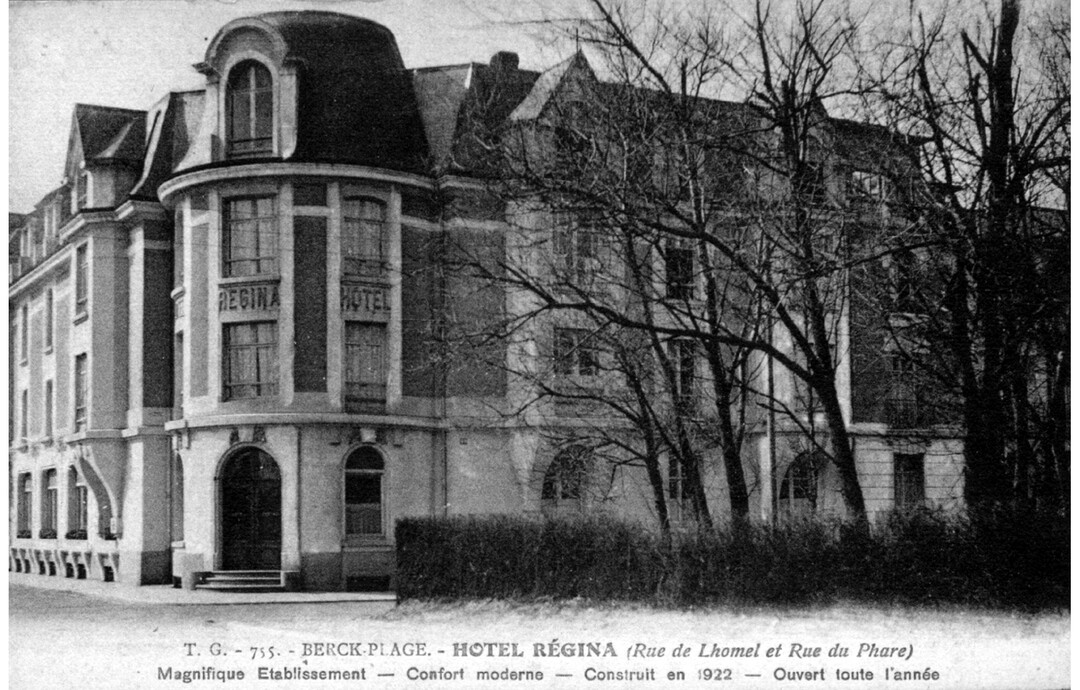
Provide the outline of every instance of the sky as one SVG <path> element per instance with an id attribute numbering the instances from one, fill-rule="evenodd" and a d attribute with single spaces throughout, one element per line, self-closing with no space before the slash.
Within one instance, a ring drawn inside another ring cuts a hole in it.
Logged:
<path id="1" fill-rule="evenodd" d="M 522 26 L 495 22 L 476 0 L 11 0 L 9 4 L 8 137 L 9 211 L 29 212 L 41 197 L 60 183 L 74 103 L 86 103 L 146 110 L 168 92 L 203 88 L 204 78 L 191 66 L 203 60 L 206 47 L 220 27 L 237 17 L 284 9 L 318 9 L 362 16 L 383 24 L 394 33 L 406 67 L 488 61 L 497 50 L 518 51 L 523 69 L 545 69 L 562 59 L 559 50 L 544 46 Z"/>

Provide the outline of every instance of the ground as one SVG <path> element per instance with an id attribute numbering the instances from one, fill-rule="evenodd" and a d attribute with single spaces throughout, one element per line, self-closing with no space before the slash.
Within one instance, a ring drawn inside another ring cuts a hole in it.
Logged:
<path id="1" fill-rule="evenodd" d="M 1069 613 L 1032 615 L 948 610 L 847 607 L 793 611 L 659 611 L 629 607 L 590 607 L 582 604 L 521 606 L 495 602 L 451 605 L 344 602 L 262 604 L 151 604 L 13 584 L 9 588 L 9 687 L 23 689 L 51 687 L 112 688 L 192 687 L 349 688 L 660 687 L 682 688 L 879 687 L 959 688 L 978 687 L 1064 687 L 1069 685 Z M 295 672 L 344 671 L 363 673 L 363 681 L 304 680 Z M 897 670 L 908 674 L 919 682 L 895 679 Z M 242 671 L 244 679 L 227 678 Z M 846 657 L 833 655 L 846 647 Z"/>

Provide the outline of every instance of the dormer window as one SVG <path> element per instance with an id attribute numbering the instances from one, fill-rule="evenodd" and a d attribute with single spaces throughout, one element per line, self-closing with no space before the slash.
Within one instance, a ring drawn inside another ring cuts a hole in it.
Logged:
<path id="1" fill-rule="evenodd" d="M 76 177 L 77 183 L 76 209 L 80 210 L 88 206 L 89 192 L 90 176 L 88 172 L 83 171 Z"/>
<path id="2" fill-rule="evenodd" d="M 226 98 L 227 138 L 229 155 L 236 157 L 251 156 L 273 152 L 272 134 L 273 130 L 273 87 L 270 72 L 264 65 L 254 61 L 246 61 L 236 66 L 230 74 L 227 84 Z"/>

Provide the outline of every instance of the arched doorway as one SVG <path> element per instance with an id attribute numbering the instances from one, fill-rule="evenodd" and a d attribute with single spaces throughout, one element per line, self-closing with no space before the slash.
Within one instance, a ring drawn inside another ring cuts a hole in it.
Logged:
<path id="1" fill-rule="evenodd" d="M 221 474 L 222 558 L 221 567 L 226 570 L 280 570 L 281 554 L 281 477 L 277 464 L 268 454 L 257 448 L 249 447 L 240 450 L 226 461 Z"/>

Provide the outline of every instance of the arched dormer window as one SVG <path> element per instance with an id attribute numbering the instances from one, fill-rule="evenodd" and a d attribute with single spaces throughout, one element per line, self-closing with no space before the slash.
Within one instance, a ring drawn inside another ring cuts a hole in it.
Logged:
<path id="1" fill-rule="evenodd" d="M 273 152 L 273 84 L 269 70 L 259 62 L 249 60 L 236 65 L 229 74 L 226 95 L 227 149 L 230 156 L 235 157 L 253 156 Z"/>

